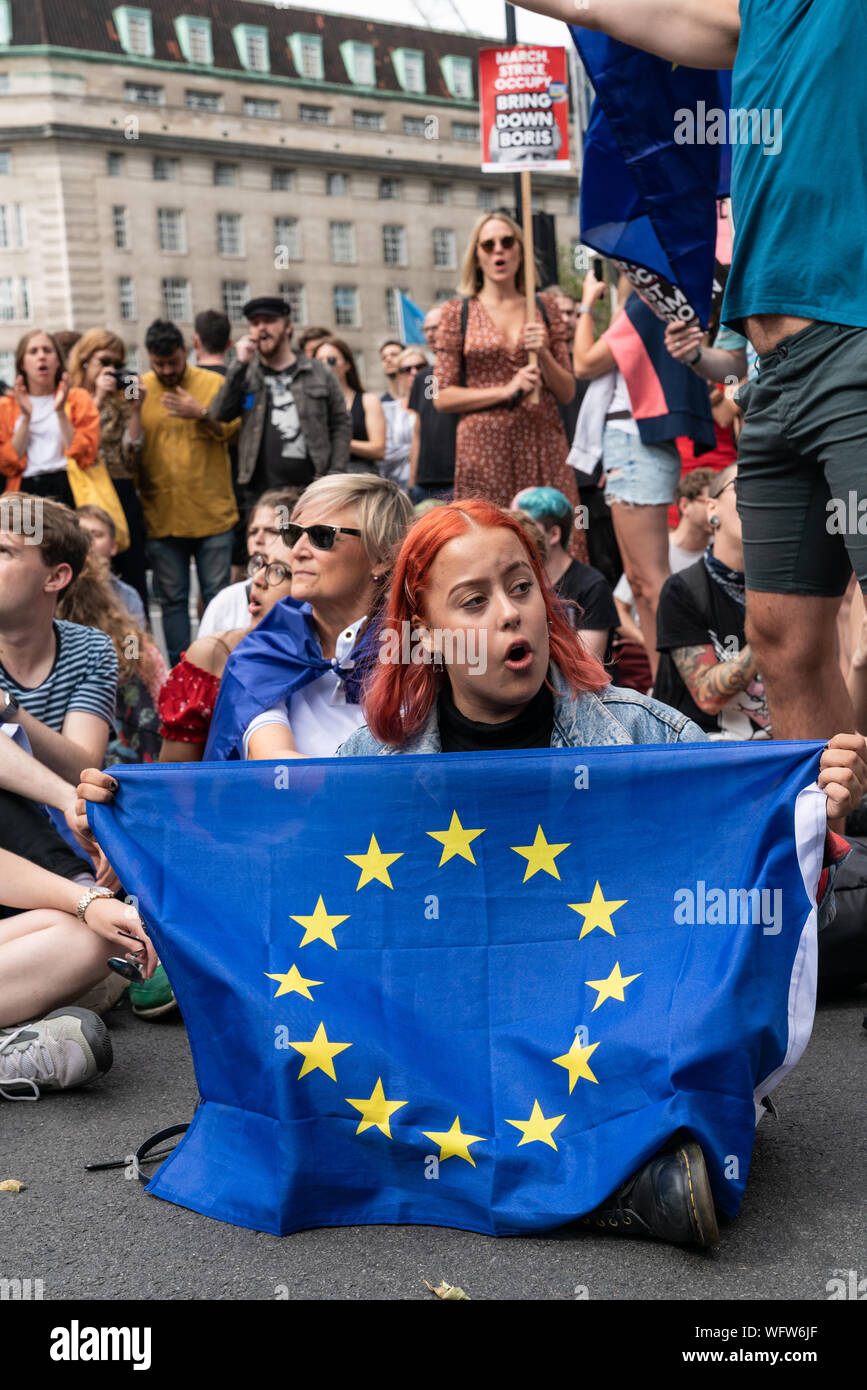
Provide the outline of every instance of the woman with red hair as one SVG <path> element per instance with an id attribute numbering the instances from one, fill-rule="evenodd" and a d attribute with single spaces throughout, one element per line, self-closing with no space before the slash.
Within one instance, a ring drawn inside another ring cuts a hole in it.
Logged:
<path id="1" fill-rule="evenodd" d="M 354 731 L 337 755 L 471 752 L 542 747 L 676 743 L 705 740 L 706 735 L 685 716 L 637 692 L 610 687 L 603 667 L 585 650 L 549 586 L 532 542 L 516 517 L 482 500 L 468 500 L 441 507 L 420 517 L 407 534 L 399 554 L 379 641 L 379 663 L 367 686 L 363 703 L 369 727 Z M 718 1242 L 716 1217 L 703 1154 L 697 1142 L 674 1138 L 580 1224 L 705 1246 Z M 819 785 L 828 788 L 828 815 L 845 814 L 857 804 L 867 780 L 865 741 L 860 736 L 837 735 L 823 753 Z"/>
<path id="2" fill-rule="evenodd" d="M 548 582 L 531 541 L 515 516 L 479 498 L 437 508 L 418 519 L 409 532 L 399 554 L 379 640 L 379 661 L 364 693 L 368 728 L 357 731 L 341 748 L 342 755 L 387 752 L 483 751 L 487 749 L 686 741 L 702 738 L 701 731 L 685 717 L 635 692 L 611 688 L 604 668 L 581 644 Z"/>

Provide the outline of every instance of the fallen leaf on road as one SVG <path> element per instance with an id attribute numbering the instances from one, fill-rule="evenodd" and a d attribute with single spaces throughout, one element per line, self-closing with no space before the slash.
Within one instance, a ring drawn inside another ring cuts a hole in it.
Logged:
<path id="1" fill-rule="evenodd" d="M 457 1286 L 451 1286 L 443 1279 L 439 1287 L 435 1287 L 426 1280 L 423 1281 L 430 1291 L 435 1294 L 441 1299 L 446 1300 L 462 1300 L 471 1301 L 468 1296 L 462 1289 Z"/>
<path id="2" fill-rule="evenodd" d="M 0 1191 L 20 1192 L 25 1189 L 25 1184 L 15 1179 L 8 1179 L 0 1182 Z"/>

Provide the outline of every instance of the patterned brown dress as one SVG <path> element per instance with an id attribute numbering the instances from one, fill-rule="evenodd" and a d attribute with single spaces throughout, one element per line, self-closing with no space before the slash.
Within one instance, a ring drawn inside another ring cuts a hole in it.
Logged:
<path id="1" fill-rule="evenodd" d="M 455 498 L 479 496 L 507 509 L 518 490 L 540 485 L 558 488 L 576 508 L 581 504 L 573 470 L 566 462 L 569 447 L 553 393 L 542 383 L 537 406 L 526 395 L 514 410 L 502 407 L 461 414 L 457 430 L 455 477 Z M 480 302 L 474 297 L 469 304 L 466 337 L 463 347 L 466 388 L 483 388 L 507 384 L 519 368 L 529 363 L 524 347 L 510 347 Z M 435 374 L 439 389 L 461 385 L 461 299 L 445 302 L 439 329 Z M 566 336 L 553 295 L 544 295 L 552 354 L 560 366 L 572 371 L 566 344 Z M 570 539 L 569 550 L 573 557 L 588 563 L 585 531 L 576 523 Z M 537 308 L 537 322 L 544 320 Z"/>

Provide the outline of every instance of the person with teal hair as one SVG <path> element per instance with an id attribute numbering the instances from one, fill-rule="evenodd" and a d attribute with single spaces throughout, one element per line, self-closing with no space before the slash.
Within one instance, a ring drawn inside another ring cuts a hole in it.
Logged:
<path id="1" fill-rule="evenodd" d="M 567 549 L 574 526 L 585 524 L 586 508 L 580 507 L 576 510 L 562 492 L 550 486 L 535 486 L 520 491 L 511 502 L 512 510 L 522 511 L 533 518 L 544 530 L 546 553 L 542 558 L 552 588 L 564 600 L 573 625 L 581 632 L 584 643 L 603 663 L 611 660 L 611 635 L 618 626 L 619 619 L 610 586 L 599 570 L 573 558 Z"/>

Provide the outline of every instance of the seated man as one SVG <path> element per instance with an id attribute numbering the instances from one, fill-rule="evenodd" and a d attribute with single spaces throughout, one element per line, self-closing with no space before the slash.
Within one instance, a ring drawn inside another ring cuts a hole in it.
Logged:
<path id="1" fill-rule="evenodd" d="M 618 617 L 611 590 L 603 575 L 593 567 L 571 557 L 567 549 L 574 522 L 573 508 L 564 494 L 551 487 L 535 487 L 522 490 L 513 500 L 512 509 L 524 511 L 543 527 L 547 552 L 545 567 L 549 581 L 561 598 L 569 601 L 565 606 L 572 626 L 581 631 L 583 641 L 593 655 L 602 660 L 608 659 L 611 635 L 618 625 Z"/>
<path id="2" fill-rule="evenodd" d="M 670 577 L 662 589 L 658 611 L 657 648 L 661 654 L 654 690 L 655 697 L 685 714 L 713 738 L 740 740 L 770 737 L 770 723 L 764 688 L 745 634 L 745 583 L 740 521 L 735 500 L 737 467 L 733 465 L 717 475 L 711 486 L 707 505 L 712 540 L 700 561 Z"/>

